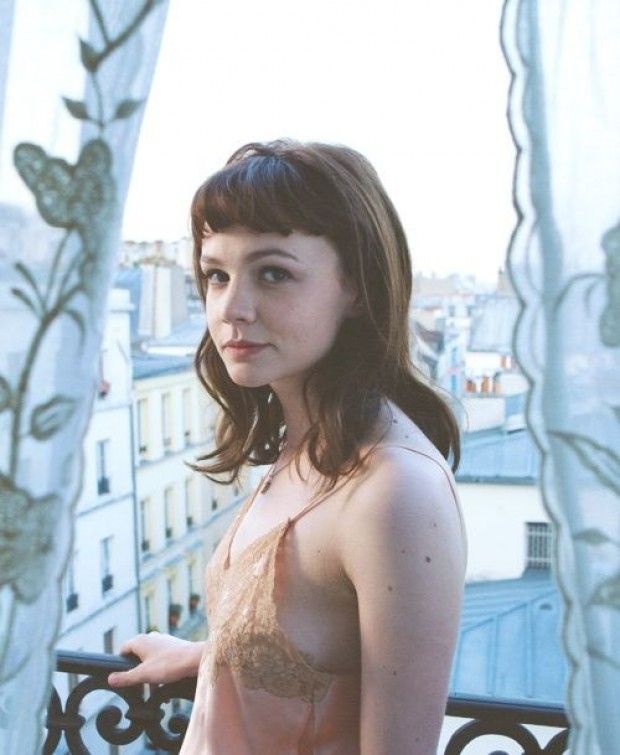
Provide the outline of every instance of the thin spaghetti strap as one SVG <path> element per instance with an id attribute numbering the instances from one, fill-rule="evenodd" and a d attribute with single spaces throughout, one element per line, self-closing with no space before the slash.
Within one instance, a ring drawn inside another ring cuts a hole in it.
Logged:
<path id="1" fill-rule="evenodd" d="M 464 538 L 466 530 L 462 512 L 460 507 L 458 495 L 453 483 L 452 479 L 442 464 L 435 458 L 431 455 L 419 450 L 400 444 L 386 444 L 381 448 L 393 447 L 406 449 L 430 459 L 442 470 L 449 484 L 455 502 L 461 525 L 461 532 Z"/>
<path id="2" fill-rule="evenodd" d="M 401 444 L 386 444 L 380 448 L 393 447 L 406 449 L 430 459 L 438 466 L 441 468 L 444 473 L 452 491 L 454 496 L 457 497 L 457 495 L 451 479 L 442 464 L 435 458 L 431 455 L 417 449 L 412 448 Z"/>
<path id="3" fill-rule="evenodd" d="M 323 495 L 310 500 L 310 502 L 295 515 L 288 518 L 288 525 L 289 527 L 308 512 L 317 506 L 330 496 L 340 489 L 348 482 L 349 478 L 345 476 L 345 479 L 339 484 Z"/>
<path id="4" fill-rule="evenodd" d="M 260 480 L 251 496 L 247 499 L 246 503 L 242 506 L 237 515 L 228 534 L 226 548 L 225 566 L 228 567 L 230 560 L 230 554 L 231 546 L 238 528 L 257 495 L 262 488 L 264 482 L 267 475 L 267 472 Z"/>

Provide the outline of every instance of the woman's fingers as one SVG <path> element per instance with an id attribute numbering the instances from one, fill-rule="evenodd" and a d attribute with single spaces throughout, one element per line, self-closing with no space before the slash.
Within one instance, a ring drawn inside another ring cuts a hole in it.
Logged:
<path id="1" fill-rule="evenodd" d="M 120 655 L 127 655 L 131 653 L 136 653 L 134 654 L 139 655 L 139 650 L 146 635 L 142 634 L 138 634 L 126 641 L 120 646 L 119 651 Z"/>
<path id="2" fill-rule="evenodd" d="M 116 687 L 127 687 L 146 682 L 142 677 L 142 670 L 141 666 L 136 666 L 138 667 L 125 672 L 114 672 L 108 675 L 108 685 Z"/>

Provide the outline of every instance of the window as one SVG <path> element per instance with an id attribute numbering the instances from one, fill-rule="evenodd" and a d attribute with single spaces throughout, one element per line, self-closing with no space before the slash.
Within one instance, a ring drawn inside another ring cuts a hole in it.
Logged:
<path id="1" fill-rule="evenodd" d="M 99 355 L 99 373 L 98 396 L 101 399 L 105 398 L 108 394 L 111 388 L 110 383 L 106 380 L 107 368 L 106 370 L 107 354 L 107 350 L 102 350 Z"/>
<path id="2" fill-rule="evenodd" d="M 101 540 L 101 563 L 102 585 L 102 593 L 105 594 L 113 587 L 113 577 L 111 571 L 111 562 L 112 536 L 109 536 Z"/>
<path id="3" fill-rule="evenodd" d="M 171 405 L 171 394 L 168 392 L 162 394 L 162 427 L 163 439 L 164 453 L 169 453 L 172 448 L 172 428 Z"/>
<path id="4" fill-rule="evenodd" d="M 196 561 L 192 557 L 188 562 L 188 595 L 189 593 L 188 609 L 189 615 L 193 616 L 199 608 L 201 599 L 200 594 L 195 588 L 196 580 Z"/>
<path id="5" fill-rule="evenodd" d="M 74 565 L 76 554 L 78 552 L 74 552 L 69 559 L 65 576 L 65 604 L 67 613 L 70 612 L 78 607 L 78 595 L 75 586 L 75 580 Z"/>
<path id="6" fill-rule="evenodd" d="M 153 595 L 150 593 L 144 596 L 143 604 L 144 606 L 144 623 L 146 632 L 152 631 L 156 631 L 156 626 L 154 622 L 154 616 Z"/>
<path id="7" fill-rule="evenodd" d="M 138 456 L 140 461 L 144 460 L 148 452 L 148 404 L 147 399 L 139 399 L 137 403 L 138 447 Z"/>
<path id="8" fill-rule="evenodd" d="M 103 643 L 104 653 L 109 654 L 114 654 L 114 628 L 110 628 L 110 629 L 103 633 Z"/>
<path id="9" fill-rule="evenodd" d="M 182 611 L 182 606 L 176 601 L 177 593 L 177 577 L 176 573 L 171 573 L 167 580 L 168 614 L 168 631 L 174 634 L 180 623 Z"/>
<path id="10" fill-rule="evenodd" d="M 96 455 L 97 473 L 97 485 L 98 495 L 104 495 L 110 493 L 110 480 L 108 474 L 109 440 L 97 441 Z"/>
<path id="11" fill-rule="evenodd" d="M 141 544 L 141 551 L 144 555 L 150 553 L 151 546 L 150 539 L 149 517 L 150 505 L 150 498 L 140 499 L 139 509 L 140 507 L 140 520 Z"/>
<path id="12" fill-rule="evenodd" d="M 526 568 L 535 569 L 549 569 L 551 565 L 553 541 L 553 535 L 550 524 L 545 522 L 526 522 Z"/>
<path id="13" fill-rule="evenodd" d="M 218 506 L 218 501 L 216 497 L 214 496 L 213 495 L 211 501 L 211 505 L 212 511 L 213 511 L 217 510 Z"/>
<path id="14" fill-rule="evenodd" d="M 164 492 L 164 513 L 165 535 L 166 541 L 172 540 L 173 536 L 174 508 L 174 491 L 172 487 L 167 487 Z"/>
<path id="15" fill-rule="evenodd" d="M 188 561 L 187 571 L 188 583 L 188 592 L 190 595 L 194 592 L 195 578 L 195 574 L 196 568 L 195 561 L 192 559 Z"/>
<path id="16" fill-rule="evenodd" d="M 192 413 L 191 408 L 191 388 L 183 389 L 182 397 L 183 415 L 183 423 L 184 439 L 185 445 L 189 445 L 192 439 L 191 426 Z"/>
<path id="17" fill-rule="evenodd" d="M 186 519 L 187 528 L 189 529 L 196 525 L 194 516 L 193 493 L 193 478 L 190 477 L 185 479 L 185 497 Z"/>

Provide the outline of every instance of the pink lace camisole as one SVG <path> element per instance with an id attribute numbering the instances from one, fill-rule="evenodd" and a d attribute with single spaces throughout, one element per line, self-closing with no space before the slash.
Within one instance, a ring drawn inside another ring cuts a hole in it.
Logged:
<path id="1" fill-rule="evenodd" d="M 209 635 L 200 661 L 194 705 L 180 755 L 359 755 L 360 668 L 344 675 L 319 670 L 309 655 L 297 649 L 279 626 L 274 597 L 282 564 L 280 545 L 295 522 L 339 489 L 340 485 L 252 542 L 230 564 L 230 549 L 235 533 L 261 487 L 262 481 L 237 514 L 208 563 L 205 575 Z"/>

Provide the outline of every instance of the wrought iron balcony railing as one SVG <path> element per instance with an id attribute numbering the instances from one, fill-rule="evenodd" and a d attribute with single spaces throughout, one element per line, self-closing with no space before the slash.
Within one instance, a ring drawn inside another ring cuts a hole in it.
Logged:
<path id="1" fill-rule="evenodd" d="M 107 705 L 96 714 L 96 726 L 98 734 L 106 743 L 119 745 L 128 744 L 145 735 L 153 746 L 167 752 L 178 752 L 188 724 L 188 714 L 172 712 L 165 724 L 163 706 L 173 700 L 193 701 L 197 680 L 187 679 L 176 683 L 158 686 L 148 686 L 148 695 L 143 695 L 144 686 L 114 690 L 106 683 L 109 672 L 129 670 L 139 662 L 137 658 L 102 654 L 82 653 L 61 650 L 56 653 L 56 671 L 86 677 L 72 689 L 64 705 L 58 693 L 53 688 L 49 705 L 46 725 L 48 732 L 43 749 L 44 755 L 52 755 L 64 734 L 66 746 L 72 754 L 88 755 L 89 751 L 82 740 L 82 731 L 87 719 L 79 713 L 81 704 L 90 693 L 100 690 L 113 692 L 125 702 L 128 708 L 124 715 L 118 704 Z M 470 719 L 454 732 L 444 748 L 443 755 L 460 755 L 470 743 L 483 736 L 492 735 L 506 737 L 519 745 L 525 755 L 560 755 L 568 750 L 568 722 L 562 705 L 537 705 L 460 696 L 448 698 L 446 716 Z M 529 724 L 559 729 L 544 746 L 539 743 L 533 733 L 525 726 Z M 493 755 L 504 755 L 503 751 L 495 750 Z"/>

